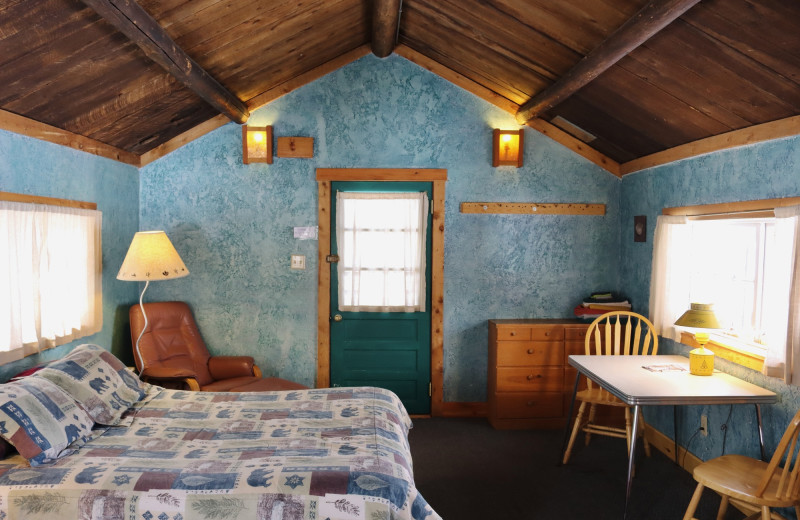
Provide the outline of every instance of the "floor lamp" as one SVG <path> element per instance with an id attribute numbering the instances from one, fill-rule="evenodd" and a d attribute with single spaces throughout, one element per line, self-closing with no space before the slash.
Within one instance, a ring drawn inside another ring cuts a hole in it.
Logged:
<path id="1" fill-rule="evenodd" d="M 139 348 L 140 341 L 148 325 L 148 321 L 143 305 L 143 296 L 151 281 L 165 280 L 184 277 L 190 273 L 164 231 L 142 231 L 135 234 L 117 276 L 119 280 L 129 281 L 146 282 L 140 296 L 139 303 L 144 319 L 144 326 L 137 339 L 135 347 L 136 355 L 139 362 L 140 374 L 144 369 L 144 365 Z"/>

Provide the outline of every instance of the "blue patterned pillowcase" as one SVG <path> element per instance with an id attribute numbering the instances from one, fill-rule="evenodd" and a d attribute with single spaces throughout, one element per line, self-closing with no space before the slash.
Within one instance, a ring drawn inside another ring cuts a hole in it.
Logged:
<path id="1" fill-rule="evenodd" d="M 65 357 L 49 365 L 30 377 L 47 379 L 60 387 L 75 399 L 98 424 L 113 426 L 119 422 L 122 415 L 127 409 L 146 394 L 139 380 L 111 353 L 96 345 L 85 344 L 77 347 Z"/>
<path id="2" fill-rule="evenodd" d="M 57 459 L 72 452 L 67 446 L 78 440 L 84 441 L 90 437 L 93 421 L 71 396 L 48 380 L 29 377 L 19 381 L 0 385 L 0 435 L 10 443 L 34 466 Z"/>

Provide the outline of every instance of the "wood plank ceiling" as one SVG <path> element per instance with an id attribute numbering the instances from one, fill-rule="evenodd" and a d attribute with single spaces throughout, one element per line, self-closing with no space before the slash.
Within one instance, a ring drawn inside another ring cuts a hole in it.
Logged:
<path id="1" fill-rule="evenodd" d="M 765 123 L 782 122 L 781 133 L 800 133 L 800 49 L 800 1 L 784 0 L 532 0 L 140 0 L 49 0 L 3 0 L 0 9 L 0 122 L 20 116 L 88 139 L 134 160 L 186 138 L 222 112 L 241 123 L 252 109 L 366 53 L 370 43 L 378 57 L 395 51 L 510 111 L 521 109 L 517 117 L 546 132 L 619 174 L 633 169 L 623 167 L 659 153 Z M 138 10 L 147 18 L 131 23 Z"/>

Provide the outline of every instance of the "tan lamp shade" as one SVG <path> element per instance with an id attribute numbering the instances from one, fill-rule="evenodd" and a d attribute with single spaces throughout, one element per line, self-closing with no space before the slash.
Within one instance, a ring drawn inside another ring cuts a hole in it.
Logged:
<path id="1" fill-rule="evenodd" d="M 135 234 L 116 279 L 127 281 L 146 281 L 165 280 L 187 276 L 189 272 L 179 255 L 164 231 L 142 231 Z"/>
<path id="2" fill-rule="evenodd" d="M 714 313 L 712 304 L 690 303 L 690 309 L 683 314 L 675 323 L 675 325 L 694 328 L 717 329 L 721 327 Z"/>

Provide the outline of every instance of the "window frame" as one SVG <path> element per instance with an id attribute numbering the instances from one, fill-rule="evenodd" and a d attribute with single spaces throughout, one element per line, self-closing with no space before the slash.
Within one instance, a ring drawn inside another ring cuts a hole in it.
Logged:
<path id="1" fill-rule="evenodd" d="M 662 215 L 684 216 L 692 220 L 715 220 L 755 218 L 775 218 L 774 208 L 800 205 L 800 197 L 786 197 L 788 198 L 766 199 L 723 203 L 663 208 Z M 709 342 L 706 347 L 722 358 L 741 365 L 761 371 L 763 370 L 765 361 L 766 347 L 754 342 L 740 340 L 725 334 L 717 333 L 711 333 Z M 678 327 L 681 331 L 681 343 L 694 347 L 699 346 L 692 333 L 682 328 Z"/>
<path id="2" fill-rule="evenodd" d="M 37 345 L 26 343 L 18 347 L 13 347 L 6 351 L 0 351 L 0 362 L 12 362 L 40 352 L 92 334 L 102 329 L 103 324 L 102 313 L 102 215 L 97 209 L 97 204 L 92 202 L 74 200 L 0 191 L 0 201 L 43 206 L 50 206 L 73 209 L 98 211 L 99 228 L 96 230 L 99 250 L 95 251 L 96 271 L 97 280 L 94 308 L 95 306 L 95 322 L 90 322 L 89 332 L 64 337 L 58 336 L 54 339 L 39 338 Z"/>

